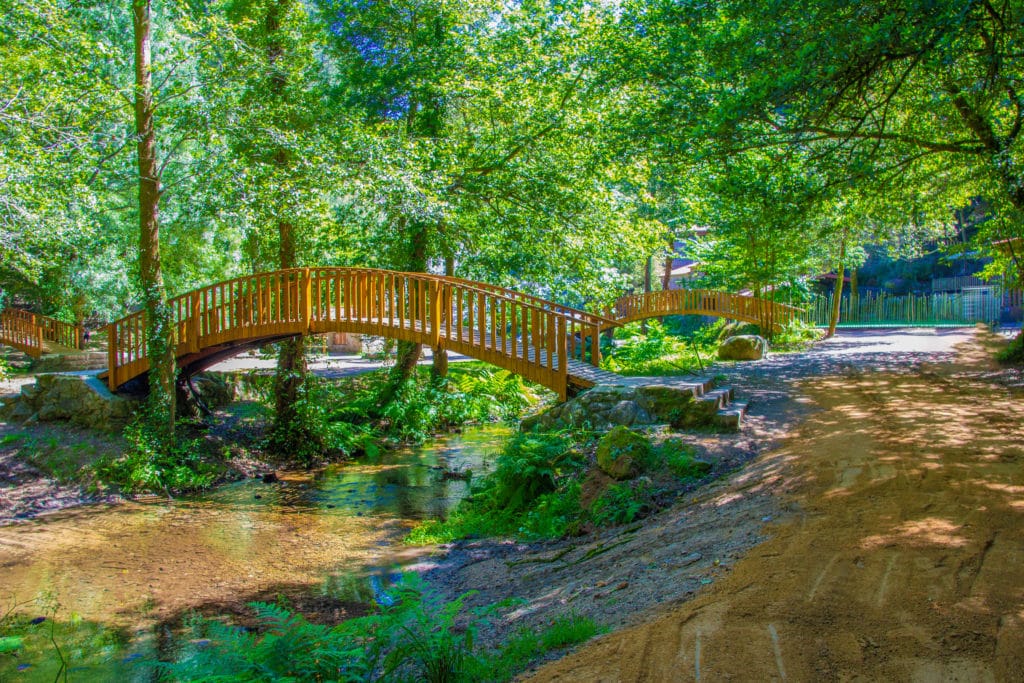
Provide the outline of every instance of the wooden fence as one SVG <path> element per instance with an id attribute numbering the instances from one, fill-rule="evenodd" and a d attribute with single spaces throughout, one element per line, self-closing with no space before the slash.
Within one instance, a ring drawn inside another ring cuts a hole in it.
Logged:
<path id="1" fill-rule="evenodd" d="M 1001 312 L 1001 296 L 968 291 L 955 293 L 897 296 L 866 293 L 858 297 L 844 296 L 840 302 L 840 325 L 905 325 L 909 326 L 944 325 L 971 325 L 978 322 L 990 322 L 999 320 Z M 834 298 L 829 294 L 816 297 L 808 307 L 802 317 L 804 321 L 817 326 L 828 326 Z"/>

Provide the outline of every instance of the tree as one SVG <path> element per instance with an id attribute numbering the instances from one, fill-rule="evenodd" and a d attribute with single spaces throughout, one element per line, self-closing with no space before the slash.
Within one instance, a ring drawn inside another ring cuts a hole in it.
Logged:
<path id="1" fill-rule="evenodd" d="M 926 202 L 904 208 L 947 219 L 950 207 L 965 205 L 971 196 L 988 196 L 1011 212 L 1023 232 L 1019 214 L 1024 207 L 1020 133 L 1024 120 L 1024 102 L 1021 98 L 1024 58 L 1015 46 L 1024 36 L 1024 6 L 1014 2 L 1001 3 L 916 0 L 856 2 L 763 3 L 752 0 L 730 0 L 698 7 L 661 5 L 650 21 L 662 23 L 661 50 L 671 43 L 690 45 L 683 60 L 662 60 L 651 68 L 660 82 L 668 84 L 660 104 L 661 113 L 680 113 L 687 123 L 686 135 L 694 139 L 712 139 L 719 155 L 750 148 L 785 148 L 795 145 L 812 151 L 812 159 L 822 159 L 844 172 L 834 180 L 868 184 L 878 193 L 895 192 L 890 201 L 902 200 L 906 186 L 915 188 Z"/>
<path id="2" fill-rule="evenodd" d="M 152 24 L 150 0 L 132 0 L 135 77 L 134 111 L 137 142 L 139 223 L 139 272 L 147 323 L 146 332 L 147 355 L 150 363 L 148 404 L 156 426 L 165 437 L 173 433 L 175 421 L 175 388 L 176 362 L 173 343 L 172 311 L 167 304 L 161 265 L 159 210 L 160 194 L 160 170 L 157 163 L 151 51 L 152 47 Z"/>
<path id="3" fill-rule="evenodd" d="M 320 100 L 323 92 L 319 63 L 313 53 L 318 41 L 303 4 L 297 0 L 234 0 L 226 8 L 233 40 L 228 57 L 229 71 L 237 82 L 225 92 L 222 125 L 235 158 L 233 178 L 243 180 L 228 189 L 254 224 L 246 233 L 246 247 L 253 271 L 274 267 L 287 270 L 301 266 L 310 250 L 312 225 L 328 212 L 322 189 L 325 165 L 320 130 L 329 130 L 340 118 L 329 119 Z M 274 387 L 275 407 L 272 443 L 281 451 L 293 448 L 297 440 L 310 438 L 297 419 L 296 405 L 306 381 L 305 342 L 303 336 L 281 341 Z M 209 67 L 221 69 L 217 62 Z"/>

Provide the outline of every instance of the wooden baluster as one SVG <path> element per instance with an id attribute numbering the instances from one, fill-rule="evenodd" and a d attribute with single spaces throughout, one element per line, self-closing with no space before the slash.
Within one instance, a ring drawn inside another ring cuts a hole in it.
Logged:
<path id="1" fill-rule="evenodd" d="M 463 342 L 463 291 L 461 287 L 456 289 L 456 315 L 455 319 L 456 329 L 456 337 L 459 342 Z"/>
<path id="2" fill-rule="evenodd" d="M 510 320 L 511 324 L 510 335 L 510 357 L 514 360 L 519 359 L 518 323 L 517 316 L 517 309 L 518 305 L 514 300 L 510 305 Z"/>
<path id="3" fill-rule="evenodd" d="M 429 284 L 430 294 L 430 332 L 431 346 L 435 348 L 439 347 L 441 339 L 441 334 L 442 296 L 440 284 L 437 280 L 431 280 Z"/>
<path id="4" fill-rule="evenodd" d="M 341 276 L 341 304 L 340 313 L 343 319 L 347 322 L 352 322 L 353 314 L 352 315 L 353 301 L 353 273 L 350 269 L 346 269 Z"/>
<path id="5" fill-rule="evenodd" d="M 599 343 L 599 327 L 593 324 L 590 334 L 592 350 L 591 351 L 591 362 L 593 366 L 598 367 L 600 366 L 601 354 Z"/>
<path id="6" fill-rule="evenodd" d="M 477 324 L 479 337 L 479 345 L 481 349 L 486 349 L 486 306 L 485 295 L 481 292 L 477 292 L 476 301 Z"/>
<path id="7" fill-rule="evenodd" d="M 307 333 L 311 331 L 313 307 L 312 306 L 312 280 L 311 273 L 309 268 L 303 268 L 299 274 L 299 293 L 301 297 L 300 311 L 302 327 Z"/>
<path id="8" fill-rule="evenodd" d="M 559 394 L 560 400 L 565 401 L 567 397 L 568 387 L 568 348 L 569 338 L 567 334 L 567 323 L 570 322 L 568 318 L 561 318 L 558 327 L 555 331 L 556 349 L 557 358 L 558 386 L 556 390 Z"/>
<path id="9" fill-rule="evenodd" d="M 386 293 L 386 274 L 375 274 L 376 292 L 377 299 L 375 306 L 375 311 L 376 325 L 382 334 L 385 329 L 384 315 L 387 308 Z"/>
<path id="10" fill-rule="evenodd" d="M 509 345 L 508 340 L 506 323 L 508 300 L 503 298 L 500 303 L 500 318 L 499 322 L 500 326 L 500 335 L 501 351 L 502 355 L 509 356 L 508 345 Z"/>
<path id="11" fill-rule="evenodd" d="M 418 323 L 421 335 L 426 333 L 427 310 L 427 292 L 426 281 L 413 277 L 411 279 L 414 284 L 415 290 L 416 310 L 415 321 L 412 329 L 414 329 Z"/>
<path id="12" fill-rule="evenodd" d="M 108 349 L 107 355 L 108 375 L 108 386 L 111 391 L 115 391 L 118 386 L 117 376 L 118 372 L 117 362 L 119 355 L 117 332 L 117 326 L 113 323 L 108 323 L 106 327 L 107 331 Z"/>

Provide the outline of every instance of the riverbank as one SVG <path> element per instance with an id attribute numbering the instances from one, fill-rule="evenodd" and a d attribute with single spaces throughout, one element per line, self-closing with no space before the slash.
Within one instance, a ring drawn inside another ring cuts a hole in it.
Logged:
<path id="1" fill-rule="evenodd" d="M 791 524 L 805 514 L 803 506 L 788 495 L 798 481 L 788 473 L 801 448 L 789 445 L 802 433 L 803 425 L 824 419 L 825 407 L 816 399 L 818 383 L 839 388 L 883 372 L 904 379 L 934 372 L 936 367 L 950 367 L 964 348 L 976 349 L 999 342 L 986 334 L 976 338 L 974 330 L 916 330 L 900 333 L 875 331 L 845 334 L 804 353 L 777 355 L 759 363 L 715 366 L 752 402 L 744 428 L 739 434 L 692 437 L 724 477 L 684 496 L 672 508 L 641 522 L 585 537 L 535 545 L 470 540 L 450 545 L 424 575 L 450 599 L 475 589 L 471 604 L 483 605 L 511 595 L 523 600 L 523 606 L 502 623 L 495 623 L 491 637 L 497 641 L 523 626 L 532 626 L 563 614 L 580 614 L 617 629 L 644 623 L 656 611 L 687 603 L 730 575 L 735 567 L 755 547 L 771 539 L 778 525 Z M 1020 384 L 1021 371 L 984 365 L 973 370 L 988 381 L 1011 385 Z"/>

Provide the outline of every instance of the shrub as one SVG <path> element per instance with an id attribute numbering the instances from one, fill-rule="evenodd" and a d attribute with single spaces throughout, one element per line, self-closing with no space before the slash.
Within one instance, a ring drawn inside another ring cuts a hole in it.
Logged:
<path id="1" fill-rule="evenodd" d="M 590 509 L 590 514 L 593 522 L 598 526 L 606 526 L 629 523 L 649 512 L 652 508 L 652 490 L 649 482 L 642 480 L 623 482 L 611 485 L 595 500 Z"/>
<path id="2" fill-rule="evenodd" d="M 440 430 L 470 422 L 517 418 L 524 408 L 536 401 L 537 397 L 518 376 L 480 364 L 467 363 L 465 367 L 453 368 L 448 378 L 436 382 L 424 368 L 397 387 L 391 401 L 381 407 L 380 397 L 389 381 L 386 372 L 369 373 L 360 377 L 333 382 L 310 375 L 300 391 L 292 424 L 280 426 L 270 435 L 267 446 L 272 450 L 305 464 L 311 464 L 325 456 L 350 457 L 363 453 L 373 455 L 377 450 L 379 441 L 387 439 L 399 442 L 421 442 Z M 269 404 L 271 384 L 263 380 L 256 385 L 263 400 Z"/>
<path id="3" fill-rule="evenodd" d="M 607 474 L 617 479 L 623 479 L 633 476 L 650 464 L 651 449 L 647 437 L 622 425 L 613 428 L 599 440 L 597 447 L 597 462 L 600 468 Z"/>
<path id="4" fill-rule="evenodd" d="M 998 361 L 1005 364 L 1018 365 L 1024 364 L 1024 332 L 1021 332 L 1013 339 L 1008 346 L 998 353 L 996 357 Z"/>
<path id="5" fill-rule="evenodd" d="M 580 513 L 579 504 L 580 487 L 579 480 L 585 462 L 571 437 L 563 433 L 520 433 L 512 438 L 496 461 L 496 470 L 475 485 L 472 496 L 461 503 L 446 521 L 431 520 L 423 523 L 410 533 L 407 542 L 414 544 L 439 543 L 472 536 L 496 536 L 511 535 L 530 538 L 548 538 L 564 536 L 578 525 Z"/>
<path id="6" fill-rule="evenodd" d="M 177 430 L 179 438 L 173 438 L 170 443 L 166 443 L 154 433 L 149 421 L 142 415 L 127 425 L 124 434 L 128 446 L 119 457 L 106 456 L 96 463 L 94 470 L 99 481 L 114 485 L 128 493 L 147 491 L 160 492 L 197 490 L 209 487 L 225 470 L 224 464 L 215 458 L 203 455 L 201 439 L 189 439 L 182 434 L 183 428 Z"/>
<path id="7" fill-rule="evenodd" d="M 773 350 L 777 351 L 800 350 L 812 343 L 821 339 L 825 332 L 811 324 L 800 320 L 795 319 L 786 324 L 773 338 Z"/>
<path id="8" fill-rule="evenodd" d="M 679 479 L 692 479 L 702 477 L 711 467 L 708 463 L 695 459 L 696 449 L 679 439 L 667 439 L 656 450 L 658 460 Z"/>

